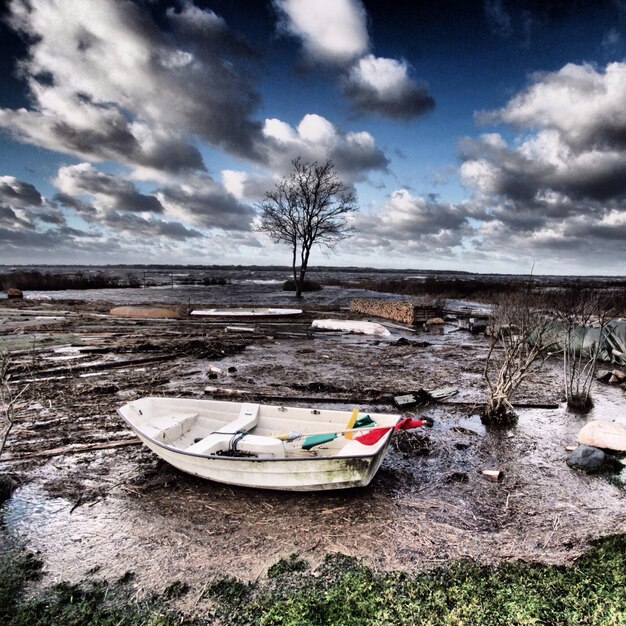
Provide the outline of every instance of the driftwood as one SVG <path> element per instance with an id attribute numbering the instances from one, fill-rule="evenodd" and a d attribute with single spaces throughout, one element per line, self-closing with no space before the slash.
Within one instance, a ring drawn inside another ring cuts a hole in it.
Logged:
<path id="1" fill-rule="evenodd" d="M 140 440 L 134 438 L 102 443 L 92 444 L 72 444 L 67 446 L 46 450 L 37 451 L 21 455 L 13 454 L 2 458 L 2 462 L 13 462 L 29 460 L 39 458 L 47 458 L 57 456 L 93 451 L 110 449 L 127 446 L 143 444 Z"/>
<path id="2" fill-rule="evenodd" d="M 315 396 L 289 396 L 285 395 L 260 393 L 252 389 L 246 390 L 211 386 L 207 386 L 204 390 L 205 394 L 216 396 L 253 398 L 281 402 L 313 402 L 346 403 L 358 404 L 364 402 L 363 397 Z M 513 403 L 513 407 L 520 408 L 553 409 L 559 408 L 559 404 L 555 403 L 521 403 Z M 478 406 L 486 404 L 486 399 L 474 401 L 450 401 L 444 400 L 438 401 L 438 404 L 461 406 Z M 393 404 L 393 396 L 388 394 L 371 398 L 367 398 L 367 403 L 380 403 Z"/>
<path id="3" fill-rule="evenodd" d="M 58 367 L 39 370 L 36 373 L 36 377 L 27 379 L 28 381 L 52 375 L 64 375 L 84 372 L 99 371 L 119 368 L 140 365 L 162 362 L 175 359 L 179 356 L 174 353 L 167 354 L 135 359 L 127 359 L 115 361 L 110 361 L 98 363 L 78 363 L 70 367 Z M 10 382 L 17 383 L 26 381 L 26 379 L 15 379 Z"/>

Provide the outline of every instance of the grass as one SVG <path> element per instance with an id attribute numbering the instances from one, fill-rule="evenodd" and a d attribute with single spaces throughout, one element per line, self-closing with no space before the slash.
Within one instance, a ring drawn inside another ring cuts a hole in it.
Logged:
<path id="1" fill-rule="evenodd" d="M 294 555 L 270 568 L 271 577 L 248 584 L 231 577 L 217 578 L 207 588 L 206 593 L 214 606 L 196 622 L 167 610 L 168 599 L 187 591 L 183 584 L 141 603 L 132 602 L 127 588 L 128 581 L 109 584 L 102 582 L 76 586 L 61 584 L 48 589 L 33 597 L 23 595 L 27 583 L 40 577 L 41 564 L 26 555 L 3 557 L 0 563 L 0 623 L 9 625 L 78 624 L 101 626 L 112 624 L 167 626 L 171 624 L 213 624 L 275 626 L 372 626 L 393 625 L 448 626 L 579 626 L 626 626 L 626 535 L 617 535 L 600 540 L 570 567 L 508 561 L 496 567 L 483 566 L 470 561 L 460 561 L 446 567 L 414 575 L 395 572 L 376 573 L 355 559 L 340 554 L 328 555 L 320 567 L 311 573 L 303 560 Z"/>
<path id="2" fill-rule="evenodd" d="M 186 592 L 186 586 L 181 583 L 170 585 L 162 596 L 152 596 L 140 602 L 131 599 L 132 589 L 129 585 L 134 577 L 129 573 L 117 582 L 109 583 L 104 581 L 88 582 L 81 585 L 62 583 L 47 588 L 31 597 L 25 593 L 29 584 L 41 578 L 42 563 L 29 553 L 13 553 L 0 556 L 0 623 L 4 626 L 165 626 L 193 626 L 199 622 L 174 613 L 166 608 L 167 601 Z"/>

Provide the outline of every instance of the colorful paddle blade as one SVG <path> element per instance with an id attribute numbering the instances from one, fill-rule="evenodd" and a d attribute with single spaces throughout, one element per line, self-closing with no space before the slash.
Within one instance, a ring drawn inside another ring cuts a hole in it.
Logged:
<path id="1" fill-rule="evenodd" d="M 415 419 L 407 417 L 398 421 L 395 426 L 395 430 L 407 430 L 423 426 L 426 422 L 425 420 Z"/>
<path id="2" fill-rule="evenodd" d="M 309 450 L 313 447 L 329 442 L 337 438 L 337 433 L 328 433 L 326 434 L 312 435 L 305 438 L 302 445 L 302 449 Z"/>
<path id="3" fill-rule="evenodd" d="M 377 443 L 390 431 L 391 431 L 392 427 L 381 427 L 379 428 L 375 428 L 364 434 L 353 438 L 354 440 L 364 445 L 373 445 Z"/>
<path id="4" fill-rule="evenodd" d="M 350 418 L 344 430 L 349 430 L 353 428 L 356 421 L 358 417 L 358 408 L 354 407 Z M 343 436 L 347 439 L 353 439 L 353 433 L 347 433 Z"/>
<path id="5" fill-rule="evenodd" d="M 375 425 L 375 422 L 368 414 L 357 419 L 354 424 L 352 428 L 361 428 L 373 426 Z"/>

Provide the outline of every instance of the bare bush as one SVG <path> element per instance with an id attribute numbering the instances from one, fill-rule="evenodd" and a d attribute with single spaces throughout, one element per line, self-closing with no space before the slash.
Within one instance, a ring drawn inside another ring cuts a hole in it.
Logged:
<path id="1" fill-rule="evenodd" d="M 484 377 L 488 387 L 488 399 L 482 418 L 484 423 L 504 426 L 513 424 L 518 420 L 510 400 L 526 378 L 541 367 L 551 353 L 545 348 L 551 344 L 547 339 L 552 323 L 539 308 L 532 307 L 528 297 L 523 294 L 516 294 L 501 299 L 493 308 L 488 328 L 490 336 L 490 345 L 484 368 Z"/>
<path id="2" fill-rule="evenodd" d="M 1 412 L 0 433 L 0 456 L 1 456 L 10 432 L 13 426 L 15 419 L 15 407 L 19 399 L 28 389 L 28 385 L 23 386 L 17 393 L 10 384 L 10 372 L 11 360 L 8 353 L 2 352 L 0 355 L 0 408 Z"/>
<path id="3" fill-rule="evenodd" d="M 609 322 L 614 318 L 617 311 L 615 303 L 606 296 L 593 289 L 576 289 L 572 288 L 560 293 L 555 299 L 555 315 L 557 322 L 556 330 L 559 344 L 563 351 L 563 368 L 565 393 L 568 406 L 576 410 L 589 410 L 592 405 L 591 388 L 597 362 L 606 343 L 605 338 Z"/>

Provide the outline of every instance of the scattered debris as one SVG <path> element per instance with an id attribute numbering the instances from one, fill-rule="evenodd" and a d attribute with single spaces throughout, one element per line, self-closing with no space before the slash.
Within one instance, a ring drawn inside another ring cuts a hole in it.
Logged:
<path id="1" fill-rule="evenodd" d="M 420 389 L 409 393 L 393 396 L 392 400 L 395 406 L 399 408 L 406 409 L 410 408 L 433 401 L 439 401 L 444 400 L 458 393 L 458 389 L 448 386 L 428 391 L 424 389 Z"/>
<path id="2" fill-rule="evenodd" d="M 429 391 L 428 393 L 431 399 L 438 401 L 444 400 L 457 394 L 459 389 L 451 386 L 446 386 L 448 387 L 443 387 Z"/>
<path id="3" fill-rule="evenodd" d="M 393 402 L 395 406 L 401 409 L 408 409 L 430 401 L 430 395 L 425 389 L 420 389 L 411 393 L 393 396 Z"/>
<path id="4" fill-rule="evenodd" d="M 20 289 L 14 288 L 10 288 L 6 291 L 8 299 L 19 299 L 23 298 L 23 293 Z"/>
<path id="5" fill-rule="evenodd" d="M 503 474 L 501 470 L 482 470 L 481 473 L 484 476 L 495 482 L 499 481 L 502 478 Z"/>

